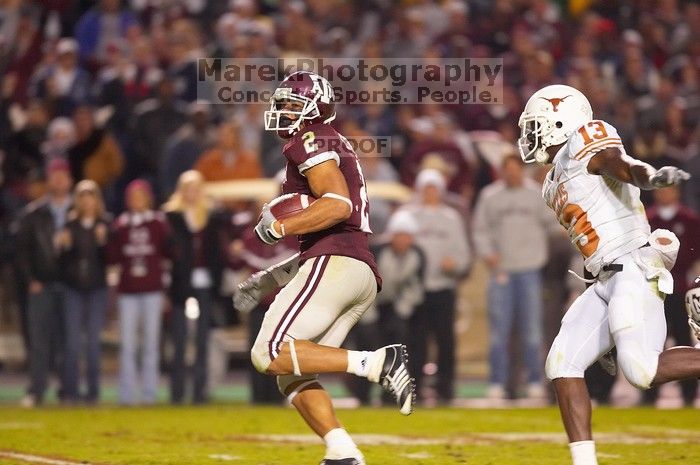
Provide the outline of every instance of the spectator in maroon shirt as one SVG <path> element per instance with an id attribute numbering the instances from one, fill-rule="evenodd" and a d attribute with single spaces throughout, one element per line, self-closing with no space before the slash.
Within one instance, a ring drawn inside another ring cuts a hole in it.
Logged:
<path id="1" fill-rule="evenodd" d="M 192 401 L 196 404 L 207 402 L 206 382 L 207 378 L 208 345 L 214 300 L 220 286 L 224 255 L 220 249 L 222 231 L 220 214 L 214 211 L 204 192 L 202 174 L 191 169 L 180 176 L 175 192 L 164 206 L 171 233 L 172 261 L 172 279 L 169 292 L 173 306 L 172 333 L 175 349 L 171 366 L 171 402 L 178 404 L 183 403 L 185 392 L 185 350 L 187 338 L 187 319 L 196 320 L 196 355 L 193 370 L 193 384 Z"/>
<path id="2" fill-rule="evenodd" d="M 672 271 L 674 282 L 674 293 L 666 296 L 665 303 L 666 317 L 669 334 L 675 341 L 675 345 L 685 345 L 692 346 L 689 328 L 687 324 L 687 316 L 684 305 L 684 295 L 697 273 L 693 271 L 697 266 L 700 259 L 700 218 L 695 211 L 683 205 L 680 200 L 681 196 L 680 191 L 677 186 L 654 190 L 654 205 L 648 212 L 649 221 L 652 229 L 667 229 L 675 233 L 680 241 L 680 247 L 675 265 Z M 698 382 L 696 378 L 681 382 L 683 396 L 686 406 L 692 406 L 696 395 Z M 653 404 L 659 392 L 655 388 L 644 393 L 644 402 Z"/>
<path id="3" fill-rule="evenodd" d="M 134 180 L 126 187 L 125 201 L 128 209 L 113 222 L 109 251 L 109 263 L 113 266 L 118 277 L 117 287 L 120 328 L 120 342 L 119 403 L 131 406 L 139 402 L 150 404 L 155 403 L 158 386 L 159 345 L 163 303 L 163 287 L 164 263 L 167 259 L 168 230 L 164 214 L 152 210 L 153 196 L 150 184 L 143 180 Z M 136 359 L 139 346 L 141 346 L 140 387 L 140 397 L 137 386 L 139 377 Z M 142 335 L 139 341 L 139 330 Z"/>

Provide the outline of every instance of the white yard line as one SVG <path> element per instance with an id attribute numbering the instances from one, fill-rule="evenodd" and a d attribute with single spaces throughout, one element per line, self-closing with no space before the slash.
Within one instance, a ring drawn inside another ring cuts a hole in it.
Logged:
<path id="1" fill-rule="evenodd" d="M 32 429 L 36 429 L 43 428 L 43 424 L 36 422 L 0 422 L 0 430 L 11 430 Z"/>
<path id="2" fill-rule="evenodd" d="M 241 460 L 242 458 L 243 457 L 226 454 L 211 454 L 207 457 L 215 460 L 224 461 L 232 461 Z"/>
<path id="3" fill-rule="evenodd" d="M 515 432 L 504 432 L 500 433 L 476 433 L 446 437 L 419 437 L 379 434 L 357 434 L 352 436 L 358 445 L 367 445 L 371 446 L 384 445 L 396 446 L 417 445 L 443 445 L 447 444 L 470 445 L 486 445 L 498 442 L 537 442 L 557 444 L 566 444 L 566 437 L 564 433 L 545 432 L 539 433 Z M 690 435 L 675 437 L 654 437 L 647 434 L 621 433 L 605 432 L 595 434 L 596 441 L 605 444 L 673 444 L 698 443 L 698 438 Z M 321 442 L 317 436 L 309 434 L 252 434 L 238 437 L 237 440 L 242 440 L 278 443 L 316 444 Z"/>
<path id="4" fill-rule="evenodd" d="M 410 459 L 418 460 L 429 459 L 433 457 L 433 455 L 429 453 L 425 452 L 415 452 L 413 453 L 406 453 L 398 454 L 402 457 Z"/>
<path id="5" fill-rule="evenodd" d="M 81 461 L 80 462 L 74 461 L 69 461 L 49 458 L 36 455 L 19 453 L 0 451 L 0 458 L 4 458 L 11 459 L 33 463 L 51 465 L 90 465 L 89 462 Z"/>

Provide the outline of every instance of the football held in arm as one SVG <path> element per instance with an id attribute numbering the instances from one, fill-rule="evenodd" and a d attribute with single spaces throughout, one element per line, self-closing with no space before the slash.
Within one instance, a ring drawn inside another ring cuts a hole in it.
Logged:
<path id="1" fill-rule="evenodd" d="M 369 248 L 369 204 L 364 177 L 357 156 L 349 142 L 329 124 L 335 117 L 332 87 L 322 76 L 301 70 L 288 76 L 272 96 L 269 110 L 265 112 L 265 127 L 285 139 L 286 178 L 282 186 L 283 195 L 263 206 L 255 232 L 260 240 L 272 247 L 286 236 L 298 236 L 300 252 L 291 259 L 253 275 L 240 285 L 233 301 L 239 309 L 251 309 L 266 294 L 281 288 L 267 312 L 251 351 L 252 362 L 258 371 L 276 377 L 279 388 L 314 432 L 324 440 L 327 448 L 322 465 L 365 465 L 364 456 L 337 418 L 329 396 L 318 381 L 318 375 L 324 373 L 350 373 L 378 384 L 395 398 L 399 411 L 406 416 L 412 412 L 415 399 L 414 381 L 409 372 L 407 348 L 398 342 L 372 351 L 353 351 L 340 348 L 348 333 L 372 304 L 382 283 L 374 257 Z"/>

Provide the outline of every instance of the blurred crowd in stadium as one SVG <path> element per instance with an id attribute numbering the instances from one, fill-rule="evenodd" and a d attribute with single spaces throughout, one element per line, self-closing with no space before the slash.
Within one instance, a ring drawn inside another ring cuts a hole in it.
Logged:
<path id="1" fill-rule="evenodd" d="M 657 167 L 669 164 L 683 167 L 694 176 L 683 188 L 643 193 L 653 227 L 672 228 L 684 244 L 674 271 L 678 293 L 667 300 L 670 333 L 678 344 L 690 341 L 681 298 L 700 257 L 700 4 L 681 0 L 404 0 L 277 0 L 1 0 L 0 5 L 0 129 L 2 258 L 5 269 L 3 322 L 17 309 L 28 358 L 29 387 L 25 405 L 41 404 L 52 367 L 60 367 L 60 398 L 67 403 L 99 401 L 101 333 L 109 301 L 116 295 L 120 333 L 119 402 L 126 404 L 156 400 L 162 329 L 174 348 L 168 358 L 173 403 L 207 401 L 209 328 L 240 323 L 230 306 L 231 287 L 252 271 L 262 269 L 294 253 L 294 240 L 264 248 L 251 234 L 259 203 L 240 201 L 214 203 L 203 193 L 204 182 L 275 177 L 284 165 L 279 138 L 263 130 L 262 105 L 215 105 L 197 98 L 197 57 L 503 57 L 504 63 L 503 105 L 390 105 L 382 103 L 340 106 L 337 127 L 346 137 L 390 136 L 391 157 L 359 153 L 366 179 L 401 183 L 415 190 L 414 200 L 406 205 L 372 197 L 371 219 L 384 287 L 375 308 L 354 331 L 353 340 L 362 349 L 402 339 L 408 342 L 420 388 L 429 335 L 438 344 L 436 399 L 448 403 L 454 395 L 456 296 L 479 260 L 489 269 L 488 312 L 491 331 L 489 396 L 495 400 L 509 396 L 511 352 L 523 360 L 526 396 L 545 397 L 542 354 L 552 341 L 566 302 L 582 287 L 565 270 L 582 270 L 567 239 L 540 197 L 543 169 L 526 170 L 515 150 L 518 116 L 531 93 L 546 84 L 565 83 L 576 87 L 589 97 L 596 117 L 616 126 L 629 153 Z M 279 395 L 269 381 L 253 375 L 254 401 L 278 401 Z M 591 373 L 593 395 L 605 403 L 610 389 L 603 375 Z M 196 351 L 191 370 L 186 367 L 187 330 L 194 331 Z M 268 300 L 246 318 L 254 337 Z M 363 402 L 370 401 L 367 385 L 352 385 L 353 393 Z M 694 401 L 697 382 L 683 385 L 684 401 Z M 79 391 L 83 358 L 87 391 Z M 509 347 L 514 329 L 522 349 Z"/>

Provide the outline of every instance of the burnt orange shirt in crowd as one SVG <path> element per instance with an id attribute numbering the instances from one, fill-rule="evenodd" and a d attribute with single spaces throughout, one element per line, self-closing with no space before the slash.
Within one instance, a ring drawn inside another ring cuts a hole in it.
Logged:
<path id="1" fill-rule="evenodd" d="M 207 182 L 257 178 L 262 177 L 262 171 L 259 163 L 256 157 L 252 153 L 240 151 L 235 154 L 231 162 L 228 161 L 223 150 L 218 148 L 214 148 L 203 153 L 193 168 L 200 172 Z"/>

